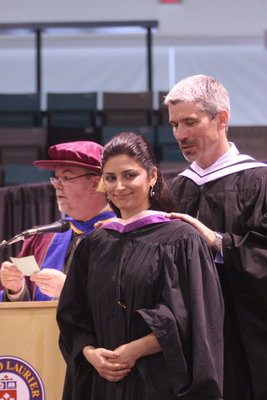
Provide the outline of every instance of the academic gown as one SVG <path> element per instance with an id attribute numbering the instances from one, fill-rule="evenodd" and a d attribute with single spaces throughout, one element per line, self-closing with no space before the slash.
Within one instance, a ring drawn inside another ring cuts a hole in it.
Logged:
<path id="1" fill-rule="evenodd" d="M 63 400 L 172 400 L 176 399 L 199 400 L 213 400 L 222 399 L 223 315 L 223 301 L 217 272 L 209 249 L 204 241 L 193 227 L 179 220 L 169 221 L 163 216 L 156 213 L 124 226 L 112 222 L 88 235 L 79 245 L 75 253 L 59 302 L 57 317 L 60 330 L 60 346 L 68 367 Z M 140 358 L 128 376 L 119 382 L 110 382 L 101 377 L 82 355 L 82 350 L 87 344 L 112 350 L 123 344 L 140 338 L 152 332 L 155 334 L 162 348 L 162 352 Z"/>
<path id="2" fill-rule="evenodd" d="M 196 176 L 197 183 L 185 176 L 178 175 L 171 183 L 171 189 L 177 200 L 177 212 L 188 214 L 197 218 L 212 230 L 222 233 L 223 239 L 223 264 L 217 264 L 223 291 L 225 303 L 225 381 L 224 400 L 267 400 L 267 394 L 267 167 L 254 168 L 235 172 L 211 181 L 201 184 L 201 178 Z M 223 169 L 219 169 L 219 174 L 223 175 Z M 242 168 L 242 164 L 233 168 Z"/>

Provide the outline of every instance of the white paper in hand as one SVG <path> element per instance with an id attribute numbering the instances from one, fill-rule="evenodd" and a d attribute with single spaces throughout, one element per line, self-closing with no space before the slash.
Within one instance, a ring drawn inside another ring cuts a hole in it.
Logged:
<path id="1" fill-rule="evenodd" d="M 24 276 L 30 276 L 35 273 L 40 271 L 40 269 L 38 265 L 34 256 L 32 256 L 34 255 L 30 256 L 19 258 L 10 257 L 11 261 L 17 268 L 19 270 L 23 273 Z"/>

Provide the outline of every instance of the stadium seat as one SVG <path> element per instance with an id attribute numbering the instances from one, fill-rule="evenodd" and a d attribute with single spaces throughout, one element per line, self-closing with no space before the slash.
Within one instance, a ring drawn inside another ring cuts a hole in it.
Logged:
<path id="1" fill-rule="evenodd" d="M 52 171 L 48 170 L 31 165 L 19 164 L 7 164 L 3 166 L 3 182 L 4 186 L 9 186 L 13 185 L 26 184 L 48 181 L 50 176 L 52 176 Z"/>
<path id="2" fill-rule="evenodd" d="M 180 150 L 177 142 L 173 134 L 172 127 L 169 125 L 161 125 L 157 127 L 157 139 L 158 151 L 160 156 L 160 160 L 162 161 L 181 162 L 185 162 L 185 160 Z"/>
<path id="3" fill-rule="evenodd" d="M 151 125 L 153 121 L 153 99 L 152 92 L 135 92 L 131 93 L 127 92 L 103 92 L 103 99 L 102 124 L 108 126 L 124 126 L 128 125 L 135 126 L 142 126 Z"/>
<path id="4" fill-rule="evenodd" d="M 0 127 L 36 127 L 41 125 L 40 98 L 39 94 L 31 93 L 33 94 L 0 94 Z"/>

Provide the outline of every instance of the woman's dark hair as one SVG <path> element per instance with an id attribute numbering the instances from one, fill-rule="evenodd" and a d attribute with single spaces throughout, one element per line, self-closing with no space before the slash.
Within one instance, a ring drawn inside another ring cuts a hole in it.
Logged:
<path id="1" fill-rule="evenodd" d="M 104 147 L 101 164 L 103 173 L 103 167 L 109 158 L 124 154 L 136 160 L 147 172 L 149 176 L 151 176 L 153 169 L 157 168 L 157 180 L 153 190 L 156 194 L 154 196 L 149 198 L 151 206 L 150 209 L 155 210 L 168 212 L 175 211 L 176 207 L 175 199 L 170 190 L 161 172 L 158 168 L 154 153 L 150 145 L 142 135 L 134 132 L 121 132 L 112 137 Z M 119 209 L 110 201 L 109 202 L 118 216 L 121 216 Z"/>

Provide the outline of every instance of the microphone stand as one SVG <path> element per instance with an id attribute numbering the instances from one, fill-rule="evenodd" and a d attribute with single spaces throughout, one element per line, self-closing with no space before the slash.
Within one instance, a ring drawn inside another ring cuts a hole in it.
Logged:
<path id="1" fill-rule="evenodd" d="M 70 228 L 70 222 L 66 220 L 61 220 L 63 221 L 57 221 L 54 223 L 49 225 L 37 226 L 22 232 L 18 234 L 12 238 L 7 241 L 3 240 L 0 244 L 0 250 L 6 247 L 19 241 L 24 240 L 30 236 L 37 235 L 49 232 L 64 232 Z"/>
<path id="2" fill-rule="evenodd" d="M 8 241 L 4 240 L 0 243 L 0 251 L 3 247 L 4 248 L 19 241 L 24 240 L 25 240 L 25 236 L 21 234 L 19 234 L 10 239 Z"/>

